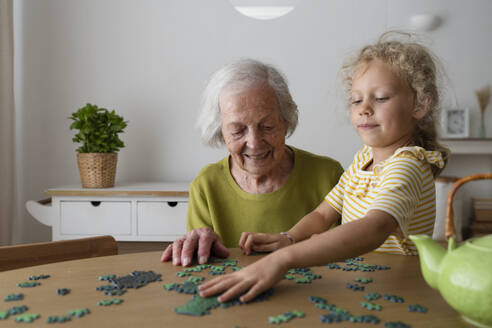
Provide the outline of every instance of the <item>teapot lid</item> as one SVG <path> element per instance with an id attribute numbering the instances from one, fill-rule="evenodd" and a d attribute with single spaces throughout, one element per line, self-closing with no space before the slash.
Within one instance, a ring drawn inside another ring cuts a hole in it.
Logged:
<path id="1" fill-rule="evenodd" d="M 489 250 L 492 250 L 492 234 L 490 234 L 483 237 L 477 238 L 470 240 L 470 243 L 475 246 L 477 246 L 481 248 L 485 248 Z"/>

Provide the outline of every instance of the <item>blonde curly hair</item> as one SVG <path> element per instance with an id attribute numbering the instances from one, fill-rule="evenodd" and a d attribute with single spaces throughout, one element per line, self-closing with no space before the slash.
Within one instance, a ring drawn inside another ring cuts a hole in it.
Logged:
<path id="1" fill-rule="evenodd" d="M 437 80 L 437 58 L 424 46 L 415 42 L 405 42 L 397 40 L 388 40 L 395 36 L 406 36 L 411 39 L 412 34 L 398 31 L 390 31 L 382 34 L 376 44 L 364 46 L 355 57 L 346 62 L 342 68 L 342 75 L 348 104 L 350 104 L 350 98 L 353 80 L 361 70 L 364 70 L 371 61 L 378 59 L 389 65 L 400 78 L 412 89 L 415 99 L 416 107 L 428 108 L 424 117 L 417 121 L 416 127 L 412 137 L 412 144 L 428 150 L 440 151 L 446 165 L 450 151 L 438 142 L 438 133 L 437 122 L 439 122 L 440 102 L 440 97 Z M 434 177 L 438 176 L 443 169 L 433 165 L 432 169 Z"/>

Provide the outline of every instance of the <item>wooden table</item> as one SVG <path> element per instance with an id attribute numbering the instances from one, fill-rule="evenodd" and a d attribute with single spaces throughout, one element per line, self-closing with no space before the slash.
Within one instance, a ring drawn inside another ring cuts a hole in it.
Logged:
<path id="1" fill-rule="evenodd" d="M 349 310 L 353 315 L 372 314 L 382 319 L 378 325 L 344 322 L 327 325 L 331 327 L 384 327 L 384 322 L 400 320 L 414 327 L 470 327 L 444 301 L 438 292 L 427 286 L 420 273 L 418 257 L 371 253 L 364 256 L 364 263 L 385 265 L 390 266 L 391 270 L 370 272 L 333 270 L 326 267 L 313 267 L 312 272 L 322 275 L 322 279 L 315 280 L 310 284 L 296 284 L 292 281 L 282 280 L 275 288 L 274 294 L 267 301 L 211 310 L 211 314 L 200 317 L 176 314 L 173 309 L 188 302 L 193 296 L 165 290 L 162 284 L 187 280 L 175 274 L 183 269 L 168 263 L 159 263 L 161 252 L 147 252 L 64 262 L 9 271 L 0 273 L 0 311 L 5 311 L 14 306 L 27 305 L 30 312 L 42 315 L 31 326 L 53 326 L 45 323 L 49 315 L 65 315 L 68 310 L 88 307 L 92 313 L 81 318 L 74 318 L 69 322 L 63 323 L 62 327 L 232 327 L 274 327 L 268 321 L 268 316 L 275 316 L 290 310 L 298 310 L 307 314 L 303 319 L 295 318 L 281 327 L 301 327 L 328 326 L 320 321 L 320 316 L 329 312 L 317 308 L 308 300 L 308 296 L 320 296 L 339 307 Z M 162 275 L 162 281 L 151 283 L 139 289 L 130 289 L 120 297 L 125 301 L 119 305 L 97 306 L 98 301 L 112 298 L 94 289 L 104 283 L 97 278 L 107 274 L 126 275 L 135 270 L 146 271 L 151 270 Z M 362 308 L 359 303 L 365 300 L 363 296 L 370 291 L 401 296 L 406 301 L 400 304 L 381 299 L 374 302 L 383 306 L 382 311 L 370 311 Z M 27 281 L 28 276 L 50 274 L 50 278 L 40 281 L 42 285 L 32 288 L 19 288 L 16 283 Z M 374 281 L 366 285 L 365 291 L 355 291 L 346 288 L 346 284 L 359 277 L 370 277 Z M 258 260 L 258 256 L 243 256 L 238 249 L 232 249 L 231 258 L 238 259 L 239 267 Z M 408 304 L 419 304 L 428 308 L 428 314 L 408 312 Z M 7 294 L 22 292 L 25 296 L 23 301 L 3 302 Z M 12 317 L 0 322 L 0 327 L 19 327 L 20 323 L 15 322 Z M 65 296 L 56 295 L 57 288 L 71 288 L 71 293 Z M 192 275 L 211 277 L 207 270 Z"/>

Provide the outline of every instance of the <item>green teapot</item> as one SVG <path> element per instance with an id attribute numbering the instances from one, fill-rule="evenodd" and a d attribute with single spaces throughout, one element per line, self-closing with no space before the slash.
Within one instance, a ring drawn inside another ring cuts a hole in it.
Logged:
<path id="1" fill-rule="evenodd" d="M 446 302 L 463 316 L 464 320 L 476 326 L 492 328 L 492 234 L 479 238 L 472 238 L 456 246 L 452 204 L 452 200 L 457 189 L 463 184 L 469 181 L 481 179 L 492 179 L 492 173 L 470 176 L 460 179 L 452 186 L 447 199 L 446 222 L 446 236 L 448 240 L 448 247 L 447 251 L 426 235 L 413 235 L 409 238 L 416 244 L 419 254 L 423 277 L 430 286 L 439 291 Z"/>

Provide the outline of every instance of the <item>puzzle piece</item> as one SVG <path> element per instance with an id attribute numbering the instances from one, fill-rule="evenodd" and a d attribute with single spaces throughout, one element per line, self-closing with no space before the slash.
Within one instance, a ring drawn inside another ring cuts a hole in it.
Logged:
<path id="1" fill-rule="evenodd" d="M 16 317 L 13 319 L 17 322 L 23 322 L 30 323 L 39 318 L 41 316 L 38 314 L 27 314 L 27 313 Z"/>
<path id="2" fill-rule="evenodd" d="M 52 323 L 63 323 L 69 321 L 71 321 L 71 316 L 49 316 L 47 320 L 47 323 L 51 324 Z"/>
<path id="3" fill-rule="evenodd" d="M 364 277 L 359 277 L 361 278 L 356 278 L 355 281 L 358 282 L 362 283 L 363 284 L 367 284 L 373 281 L 372 278 Z"/>
<path id="4" fill-rule="evenodd" d="M 341 268 L 338 264 L 334 263 L 328 263 L 330 264 L 326 265 L 329 269 L 341 269 Z"/>
<path id="5" fill-rule="evenodd" d="M 46 275 L 42 274 L 42 275 L 35 276 L 31 276 L 27 279 L 30 280 L 35 280 L 46 279 L 50 278 L 50 275 Z"/>
<path id="6" fill-rule="evenodd" d="M 412 305 L 408 305 L 408 309 L 410 312 L 414 312 L 425 313 L 427 312 L 427 308 L 418 304 L 410 304 Z"/>
<path id="7" fill-rule="evenodd" d="M 90 314 L 90 310 L 87 308 L 79 308 L 81 309 L 70 310 L 67 312 L 69 316 L 74 316 L 78 318 L 83 317 L 85 315 Z"/>
<path id="8" fill-rule="evenodd" d="M 104 292 L 105 295 L 112 296 L 120 296 L 124 294 L 128 290 L 124 289 L 117 289 L 115 290 L 108 290 Z"/>
<path id="9" fill-rule="evenodd" d="M 6 302 L 11 301 L 16 301 L 25 299 L 24 298 L 24 294 L 22 293 L 18 293 L 20 294 L 9 294 L 5 299 Z"/>
<path id="10" fill-rule="evenodd" d="M 321 315 L 320 319 L 322 323 L 329 323 L 340 322 L 344 321 L 349 320 L 350 316 L 346 314 L 339 314 L 331 313 L 329 314 Z"/>
<path id="11" fill-rule="evenodd" d="M 177 272 L 176 275 L 179 277 L 184 277 L 191 276 L 191 273 L 187 272 L 179 271 L 181 272 Z"/>
<path id="12" fill-rule="evenodd" d="M 357 323 L 366 323 L 377 324 L 381 321 L 380 320 L 378 317 L 371 315 L 360 315 L 358 316 L 351 316 L 349 319 L 350 322 Z"/>
<path id="13" fill-rule="evenodd" d="M 122 289 L 133 288 L 137 289 L 147 285 L 148 283 L 157 281 L 161 281 L 161 274 L 157 274 L 152 271 L 133 271 L 129 275 L 118 277 L 108 280 L 110 282 L 114 284 L 118 289 Z"/>
<path id="14" fill-rule="evenodd" d="M 64 296 L 70 293 L 71 290 L 67 288 L 61 288 L 57 289 L 56 293 L 61 296 Z"/>
<path id="15" fill-rule="evenodd" d="M 17 286 L 23 288 L 30 288 L 35 287 L 40 285 L 40 283 L 38 282 L 20 282 L 22 283 L 18 283 Z"/>
<path id="16" fill-rule="evenodd" d="M 211 275 L 220 275 L 225 274 L 225 266 L 217 266 L 213 265 L 209 268 L 211 269 L 209 273 Z"/>
<path id="17" fill-rule="evenodd" d="M 394 303 L 403 303 L 404 301 L 405 300 L 401 297 L 394 295 L 383 294 L 383 299 L 390 301 Z"/>
<path id="18" fill-rule="evenodd" d="M 356 284 L 347 283 L 346 286 L 347 289 L 351 289 L 355 291 L 364 291 L 365 287 L 360 285 Z"/>
<path id="19" fill-rule="evenodd" d="M 207 314 L 209 314 L 211 309 L 215 308 L 220 305 L 216 297 L 204 298 L 198 295 L 194 295 L 192 299 L 189 302 L 182 306 L 174 308 L 174 311 L 179 314 L 184 314 L 188 315 L 201 316 Z"/>
<path id="20" fill-rule="evenodd" d="M 109 274 L 107 275 L 100 276 L 99 275 L 98 280 L 103 281 L 109 281 L 117 277 L 113 274 Z"/>
<path id="21" fill-rule="evenodd" d="M 383 306 L 370 302 L 362 302 L 360 303 L 361 307 L 365 308 L 369 310 L 374 310 L 381 311 L 382 307 Z"/>
<path id="22" fill-rule="evenodd" d="M 103 306 L 118 305 L 122 303 L 123 301 L 123 299 L 113 299 L 109 300 L 102 300 L 96 304 L 99 306 Z"/>
<path id="23" fill-rule="evenodd" d="M 306 315 L 302 312 L 295 310 L 293 311 L 288 311 L 283 314 L 278 315 L 273 317 L 269 317 L 269 323 L 276 324 L 287 322 L 294 318 L 301 318 L 305 316 Z"/>
<path id="24" fill-rule="evenodd" d="M 15 306 L 8 310 L 7 313 L 10 315 L 14 315 L 21 314 L 27 311 L 28 309 L 28 307 L 24 305 L 20 306 Z"/>
<path id="25" fill-rule="evenodd" d="M 238 261 L 235 259 L 228 259 L 212 258 L 211 261 L 213 263 L 221 263 L 222 266 L 232 266 L 230 267 L 236 266 Z"/>
<path id="26" fill-rule="evenodd" d="M 411 328 L 411 326 L 404 323 L 400 321 L 396 321 L 398 322 L 386 322 L 384 325 L 384 327 L 389 328 Z"/>
<path id="27" fill-rule="evenodd" d="M 10 314 L 8 312 L 4 311 L 0 311 L 0 320 L 4 320 L 8 318 Z"/>
<path id="28" fill-rule="evenodd" d="M 378 293 L 369 293 L 364 296 L 367 300 L 369 300 L 370 301 L 379 299 L 382 296 Z"/>

